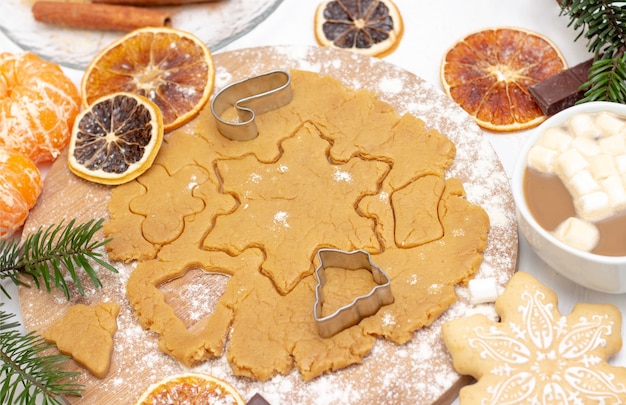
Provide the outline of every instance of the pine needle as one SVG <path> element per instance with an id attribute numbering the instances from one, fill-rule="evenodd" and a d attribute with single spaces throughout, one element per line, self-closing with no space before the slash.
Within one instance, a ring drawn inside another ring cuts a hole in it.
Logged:
<path id="1" fill-rule="evenodd" d="M 580 87 L 585 91 L 584 97 L 578 103 L 583 103 L 591 101 L 608 101 L 620 103 L 626 103 L 626 5 L 625 1 L 591 0 L 560 0 L 561 10 L 561 15 L 568 15 L 570 19 L 568 26 L 580 31 L 575 41 L 584 36 L 588 40 L 587 49 L 594 54 L 594 61 L 589 71 L 589 80 Z"/>
<path id="2" fill-rule="evenodd" d="M 45 354 L 46 351 L 55 347 L 34 333 L 22 334 L 16 328 L 20 324 L 10 321 L 14 314 L 9 314 L 0 310 L 0 365 L 0 404 L 64 404 L 63 395 L 80 396 L 83 391 L 83 386 L 75 382 L 75 378 L 81 373 L 75 372 L 63 371 L 69 361 L 69 357 L 59 354 Z"/>
<path id="3" fill-rule="evenodd" d="M 84 295 L 84 289 L 79 276 L 79 268 L 86 273 L 94 286 L 98 287 L 102 286 L 99 278 L 91 263 L 95 263 L 117 274 L 117 270 L 103 259 L 101 254 L 97 250 L 111 240 L 93 241 L 94 234 L 102 228 L 103 218 L 97 221 L 93 220 L 77 225 L 75 220 L 71 220 L 68 224 L 53 225 L 45 229 L 41 228 L 36 232 L 27 236 L 22 243 L 14 240 L 6 240 L 0 241 L 0 280 L 8 278 L 18 285 L 31 286 L 22 279 L 31 279 L 37 289 L 45 288 L 46 292 L 51 292 L 53 286 L 62 291 L 67 299 L 71 298 L 67 277 L 76 287 L 80 295 Z M 0 291 L 10 298 L 5 288 L 0 283 Z"/>

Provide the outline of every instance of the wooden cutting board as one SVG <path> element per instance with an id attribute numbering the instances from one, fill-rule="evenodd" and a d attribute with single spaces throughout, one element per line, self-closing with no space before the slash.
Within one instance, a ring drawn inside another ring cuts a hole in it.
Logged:
<path id="1" fill-rule="evenodd" d="M 275 69 L 296 69 L 313 71 L 339 78 L 347 87 L 369 89 L 394 106 L 400 114 L 411 113 L 448 136 L 457 146 L 457 158 L 448 175 L 463 180 L 469 201 L 482 206 L 490 216 L 491 224 L 488 246 L 477 278 L 493 277 L 502 289 L 515 270 L 517 258 L 517 227 L 508 178 L 487 139 L 467 114 L 438 90 L 414 75 L 381 60 L 330 49 L 300 46 L 243 49 L 214 55 L 216 67 L 216 90 L 237 80 Z M 304 383 L 296 371 L 261 383 L 233 376 L 225 357 L 209 361 L 194 369 L 212 374 L 231 383 L 248 399 L 259 391 L 271 404 L 378 403 L 450 404 L 456 397 L 459 389 L 472 380 L 455 373 L 440 335 L 441 324 L 447 320 L 482 312 L 496 320 L 496 314 L 492 304 L 470 305 L 467 288 L 459 286 L 459 300 L 431 326 L 418 331 L 410 342 L 401 346 L 379 340 L 370 354 L 361 363 Z M 88 287 L 84 297 L 75 294 L 70 303 L 58 291 L 51 294 L 27 288 L 20 288 L 20 302 L 26 329 L 41 332 L 76 303 L 93 304 L 103 301 L 115 301 L 121 305 L 111 371 L 105 379 L 97 379 L 76 365 L 71 368 L 82 371 L 80 379 L 86 389 L 83 398 L 70 398 L 70 402 L 84 404 L 129 404 L 134 402 L 149 384 L 161 378 L 187 369 L 157 349 L 157 336 L 142 329 L 134 317 L 125 297 L 125 284 L 135 265 L 114 263 L 120 273 L 99 272 L 104 286 L 102 290 Z M 73 218 L 83 221 L 108 217 L 107 204 L 111 188 L 83 181 L 70 173 L 66 165 L 66 155 L 62 155 L 51 168 L 45 180 L 44 192 L 25 225 L 25 232 Z M 168 301 L 189 327 L 211 311 L 227 281 L 224 276 L 210 275 L 197 270 L 161 287 Z M 199 302 L 193 290 L 199 287 L 205 290 L 203 302 Z"/>

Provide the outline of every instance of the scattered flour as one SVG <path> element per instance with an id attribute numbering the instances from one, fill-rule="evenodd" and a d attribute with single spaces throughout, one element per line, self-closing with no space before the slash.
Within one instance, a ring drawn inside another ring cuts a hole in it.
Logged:
<path id="1" fill-rule="evenodd" d="M 517 230 L 508 180 L 498 159 L 487 139 L 469 116 L 438 90 L 412 74 L 378 59 L 342 53 L 328 49 L 302 46 L 286 46 L 259 50 L 232 51 L 226 57 L 247 62 L 245 67 L 231 74 L 221 63 L 220 55 L 216 55 L 216 89 L 252 74 L 257 74 L 274 69 L 298 69 L 318 72 L 338 77 L 347 87 L 371 89 L 401 113 L 411 113 L 448 136 L 457 146 L 457 157 L 447 176 L 460 178 L 464 184 L 468 200 L 483 207 L 491 219 L 491 229 L 485 254 L 478 276 L 495 278 L 499 286 L 504 286 L 516 267 Z M 232 375 L 225 355 L 202 364 L 192 370 L 209 373 L 232 384 L 248 399 L 258 391 L 273 405 L 293 403 L 303 404 L 400 403 L 403 398 L 411 398 L 413 403 L 432 404 L 455 384 L 460 377 L 454 370 L 440 334 L 441 325 L 448 320 L 480 312 L 493 319 L 498 318 L 492 304 L 470 305 L 467 286 L 456 286 L 459 300 L 431 325 L 416 332 L 412 340 L 401 346 L 380 340 L 376 342 L 371 354 L 363 359 L 363 363 L 319 377 L 304 384 L 297 371 L 262 382 L 240 379 Z M 96 382 L 98 389 L 108 395 L 139 395 L 149 384 L 169 375 L 189 370 L 161 352 L 157 345 L 157 337 L 139 326 L 128 305 L 123 305 L 118 320 L 119 329 L 115 336 L 115 350 L 111 378 Z M 135 265 L 118 265 L 119 274 L 105 275 L 105 291 L 87 291 L 85 300 L 96 298 L 124 302 L 125 284 Z M 287 213 L 277 213 L 274 220 L 287 226 Z M 385 318 L 385 327 L 392 327 L 396 320 Z M 140 379 L 134 378 L 138 369 L 142 371 Z M 248 180 L 256 181 L 253 172 Z M 384 361 L 385 367 L 380 370 L 380 361 Z M 348 181 L 340 175 L 337 180 Z M 416 284 L 417 279 L 406 282 Z M 190 291 L 197 295 L 203 291 Z M 411 359 L 408 369 L 406 359 Z M 432 286 L 433 292 L 440 286 Z"/>

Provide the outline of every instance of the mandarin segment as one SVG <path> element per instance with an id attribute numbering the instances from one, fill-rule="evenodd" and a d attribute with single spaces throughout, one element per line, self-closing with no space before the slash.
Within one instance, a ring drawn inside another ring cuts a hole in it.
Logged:
<path id="1" fill-rule="evenodd" d="M 205 44 L 192 34 L 171 28 L 161 27 L 151 27 L 133 31 L 111 44 L 99 53 L 87 67 L 81 83 L 83 104 L 88 105 L 103 96 L 122 91 L 134 93 L 148 98 L 160 108 L 163 118 L 166 133 L 193 119 L 208 101 L 213 88 L 215 72 L 211 53 Z"/>
<path id="2" fill-rule="evenodd" d="M 501 132 L 526 129 L 536 126 L 546 118 L 538 105 L 528 91 L 528 87 L 561 71 L 566 67 L 566 62 L 555 44 L 542 35 L 521 29 L 507 28 L 500 28 L 481 31 L 467 36 L 452 46 L 444 56 L 440 74 L 443 87 L 447 94 L 475 119 L 478 124 L 485 129 Z"/>
<path id="3" fill-rule="evenodd" d="M 27 52 L 19 54 L 4 53 L 0 54 L 0 146 L 26 155 L 36 163 L 50 162 L 56 159 L 69 141 L 71 129 L 75 118 L 80 109 L 80 96 L 77 88 L 58 65 L 45 61 L 36 55 Z"/>
<path id="4" fill-rule="evenodd" d="M 24 224 L 29 213 L 28 206 L 17 190 L 6 183 L 0 183 L 0 240 L 12 236 L 17 229 Z"/>
<path id="5" fill-rule="evenodd" d="M 15 231 L 22 226 L 26 219 L 30 210 L 35 204 L 43 188 L 43 183 L 39 169 L 32 160 L 27 157 L 20 154 L 8 151 L 0 147 L 0 239 L 10 236 Z"/>

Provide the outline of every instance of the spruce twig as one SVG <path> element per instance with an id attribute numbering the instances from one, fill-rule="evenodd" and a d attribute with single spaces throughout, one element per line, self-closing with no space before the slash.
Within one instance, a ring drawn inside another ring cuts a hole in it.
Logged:
<path id="1" fill-rule="evenodd" d="M 621 103 L 626 103 L 626 5 L 624 1 L 594 0 L 558 0 L 561 7 L 561 15 L 568 15 L 570 19 L 568 26 L 580 31 L 575 41 L 583 36 L 588 40 L 587 49 L 594 54 L 594 60 L 589 71 L 589 80 L 580 87 L 586 91 L 584 97 L 578 103 L 593 101 L 609 101 Z"/>
<path id="2" fill-rule="evenodd" d="M 33 404 L 37 402 L 43 404 L 64 404 L 63 395 L 80 396 L 85 388 L 74 380 L 81 373 L 77 372 L 63 371 L 69 360 L 67 356 L 60 354 L 46 354 L 45 352 L 54 347 L 41 337 L 33 333 L 22 334 L 15 328 L 20 324 L 11 321 L 13 315 L 0 310 L 0 375 L 0 404 Z"/>
<path id="3" fill-rule="evenodd" d="M 0 241 L 0 280 L 8 278 L 18 285 L 29 285 L 22 278 L 30 278 L 38 289 L 44 288 L 49 293 L 53 285 L 62 291 L 67 299 L 70 300 L 70 290 L 66 278 L 66 274 L 70 274 L 71 282 L 77 287 L 79 294 L 84 295 L 84 289 L 79 277 L 78 269 L 82 269 L 89 277 L 92 283 L 97 287 L 102 286 L 97 274 L 90 263 L 92 261 L 111 271 L 117 273 L 116 269 L 104 260 L 96 250 L 110 241 L 94 241 L 93 236 L 102 227 L 103 219 L 97 221 L 91 220 L 85 223 L 76 225 L 76 221 L 72 220 L 66 225 L 53 225 L 45 229 L 41 228 L 36 232 L 27 236 L 21 244 L 14 240 L 6 240 Z M 0 290 L 9 298 L 8 292 L 0 285 Z"/>

